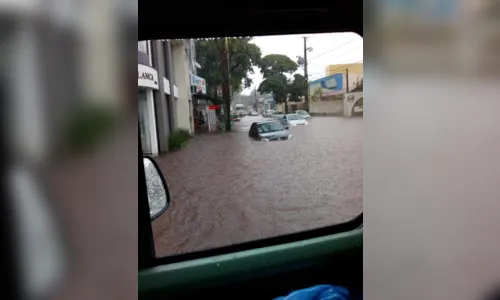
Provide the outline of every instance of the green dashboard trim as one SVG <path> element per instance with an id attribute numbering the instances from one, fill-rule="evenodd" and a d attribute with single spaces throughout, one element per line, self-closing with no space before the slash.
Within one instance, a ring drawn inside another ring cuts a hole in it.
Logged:
<path id="1" fill-rule="evenodd" d="M 139 271 L 138 285 L 139 293 L 145 293 L 176 289 L 202 283 L 207 284 L 227 280 L 257 271 L 269 270 L 275 268 L 300 263 L 306 260 L 318 259 L 349 250 L 362 248 L 363 243 L 362 228 L 347 232 L 300 241 L 216 256 L 163 265 Z"/>

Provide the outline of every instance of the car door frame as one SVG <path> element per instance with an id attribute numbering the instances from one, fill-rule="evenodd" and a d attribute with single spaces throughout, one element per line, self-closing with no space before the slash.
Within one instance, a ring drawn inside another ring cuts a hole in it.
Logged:
<path id="1" fill-rule="evenodd" d="M 258 135 L 256 130 L 257 126 L 257 123 L 255 122 L 253 123 L 252 124 L 250 128 L 250 137 L 255 138 L 253 139 L 258 139 Z"/>
<path id="2" fill-rule="evenodd" d="M 281 122 L 283 126 L 288 126 L 290 125 L 288 121 L 287 115 L 286 114 L 280 119 L 282 119 Z"/>
<path id="3" fill-rule="evenodd" d="M 362 248 L 362 235 L 363 213 L 354 219 L 343 223 L 306 231 L 234 245 L 213 249 L 161 258 L 154 258 L 154 245 L 151 241 L 152 235 L 144 176 L 144 172 L 139 171 L 139 177 L 144 183 L 139 185 L 139 201 L 148 209 L 139 209 L 139 214 L 144 216 L 139 216 L 139 246 L 150 251 L 139 251 L 139 293 L 152 290 L 167 289 L 177 283 L 193 282 L 198 283 L 210 276 L 219 276 L 225 272 L 230 275 L 230 271 L 234 271 L 238 274 L 247 273 L 250 269 L 263 268 L 274 264 L 278 261 L 289 264 L 293 259 L 297 262 L 309 261 L 314 257 L 319 257 L 321 252 L 328 256 L 336 253 L 340 248 L 345 249 Z M 329 31 L 334 27 L 337 32 L 346 31 L 353 31 L 363 36 L 363 2 L 346 2 L 346 11 L 351 11 L 345 19 L 340 18 L 329 24 Z M 147 20 L 155 19 L 141 17 L 139 27 L 146 31 L 160 30 L 156 23 L 152 24 L 142 24 Z M 294 247 L 299 247 L 302 251 L 311 249 L 319 252 L 309 252 L 307 256 L 294 254 L 289 251 Z M 299 25 L 303 27 L 292 30 L 296 33 L 300 30 L 305 33 L 315 31 L 307 28 L 308 23 Z M 144 40 L 156 38 L 154 33 L 147 32 L 139 39 Z M 212 34 L 203 28 L 195 33 L 199 36 Z M 199 272 L 205 270 L 207 266 L 211 266 L 211 273 Z M 142 164 L 142 150 L 139 145 L 139 160 Z M 185 29 L 189 34 L 194 35 L 192 30 Z M 236 26 L 232 26 L 236 31 L 240 29 Z M 183 286 L 189 288 L 193 286 L 188 284 Z M 143 264 L 152 258 L 152 262 Z M 276 256 L 268 256 L 272 252 Z M 143 229 L 147 226 L 151 230 Z M 310 28 L 315 27 L 311 23 Z M 232 264 L 227 266 L 226 262 Z M 315 248 L 310 248 L 313 244 Z"/>

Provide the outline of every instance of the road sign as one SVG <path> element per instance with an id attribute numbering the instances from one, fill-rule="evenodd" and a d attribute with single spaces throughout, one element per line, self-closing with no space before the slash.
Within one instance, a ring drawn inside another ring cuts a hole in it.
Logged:
<path id="1" fill-rule="evenodd" d="M 211 105 L 210 107 L 209 105 L 209 110 L 213 110 L 220 109 L 220 105 Z"/>

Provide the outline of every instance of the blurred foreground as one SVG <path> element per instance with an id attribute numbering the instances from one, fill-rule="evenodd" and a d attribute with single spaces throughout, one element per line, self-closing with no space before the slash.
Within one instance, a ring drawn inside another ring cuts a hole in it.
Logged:
<path id="1" fill-rule="evenodd" d="M 484 290 L 498 272 L 493 261 L 498 245 L 480 234 L 499 226 L 493 213 L 500 207 L 492 201 L 473 206 L 470 200 L 498 199 L 498 167 L 496 157 L 479 149 L 498 149 L 496 114 L 490 113 L 499 111 L 495 84 L 500 66 L 499 10 L 487 1 L 433 1 L 443 6 L 418 7 L 399 0 L 396 4 L 378 4 L 374 10 L 368 10 L 365 37 L 365 74 L 371 83 L 365 90 L 372 98 L 365 110 L 365 144 L 364 205 L 366 220 L 365 246 L 371 255 L 365 256 L 365 294 L 375 299 L 420 299 L 423 287 L 427 285 L 428 299 L 471 299 Z M 75 2 L 53 1 L 51 6 L 34 1 L 1 2 L 1 85 L 4 98 L 4 121 L 5 149 L 9 151 L 7 191 L 18 222 L 12 234 L 18 238 L 23 296 L 30 299 L 44 295 L 54 299 L 135 299 L 137 295 L 137 155 L 136 22 L 137 4 L 128 2 L 94 1 Z M 411 244 L 408 240 L 440 230 L 443 235 L 457 229 L 464 220 L 468 220 L 468 243 L 460 243 L 462 239 L 450 234 L 443 239 L 429 235 L 427 241 Z M 375 250 L 384 240 L 389 246 L 394 227 L 406 233 L 397 239 L 402 246 Z M 441 164 L 434 161 L 420 176 L 404 176 L 438 156 L 442 158 Z M 429 245 L 444 240 L 458 245 L 440 253 Z M 475 263 L 468 258 L 474 250 L 471 245 L 487 245 Z M 448 226 L 424 227 L 443 219 L 436 212 L 447 211 Z M 407 164 L 405 170 L 397 167 L 423 153 L 428 153 L 418 165 Z M 419 142 L 403 148 L 401 131 Z M 405 210 L 402 203 L 408 206 L 427 203 L 426 210 Z M 462 209 L 457 212 L 439 204 L 451 200 Z M 423 180 L 432 173 L 444 175 L 429 183 Z M 60 231 L 62 247 L 58 247 L 57 236 L 50 233 L 52 228 Z M 409 213 L 420 215 L 411 221 L 423 225 L 410 227 Z M 426 270 L 448 281 L 430 280 Z M 468 180 L 463 182 L 452 175 L 460 173 Z M 463 162 L 460 171 L 450 159 Z M 388 266 L 389 257 L 400 267 Z M 388 290 L 384 280 L 398 288 Z M 483 220 L 490 220 L 487 226 L 479 226 Z M 476 147 L 462 147 L 473 141 Z M 51 210 L 44 217 L 45 205 Z M 474 172 L 473 163 L 482 168 Z M 451 194 L 452 186 L 461 188 Z M 453 135 L 458 127 L 461 136 Z M 422 191 L 432 191 L 432 197 Z M 421 201 L 432 198 L 435 202 Z"/>

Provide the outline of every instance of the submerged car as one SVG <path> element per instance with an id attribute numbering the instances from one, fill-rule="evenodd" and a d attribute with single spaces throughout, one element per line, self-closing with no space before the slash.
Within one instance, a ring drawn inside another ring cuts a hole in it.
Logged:
<path id="1" fill-rule="evenodd" d="M 251 117 L 252 116 L 259 116 L 259 113 L 257 111 L 253 110 L 250 112 Z"/>
<path id="2" fill-rule="evenodd" d="M 271 141 L 288 140 L 292 138 L 292 134 L 278 121 L 265 121 L 263 122 L 254 122 L 251 126 L 249 132 L 249 137 L 262 141 L 267 141 L 265 142 Z"/>
<path id="3" fill-rule="evenodd" d="M 288 114 L 282 117 L 282 124 L 285 126 L 291 126 L 304 125 L 308 125 L 308 121 L 305 118 L 298 114 Z"/>
<path id="4" fill-rule="evenodd" d="M 311 118 L 310 114 L 307 111 L 303 110 L 297 110 L 293 112 L 295 113 L 293 114 L 297 114 L 303 117 L 307 120 L 310 120 Z"/>
<path id="5" fill-rule="evenodd" d="M 273 117 L 274 111 L 275 110 L 266 110 L 265 112 L 264 110 L 263 117 Z"/>
<path id="6" fill-rule="evenodd" d="M 284 117 L 284 113 L 280 112 L 275 112 L 272 117 L 276 119 L 280 120 Z"/>

